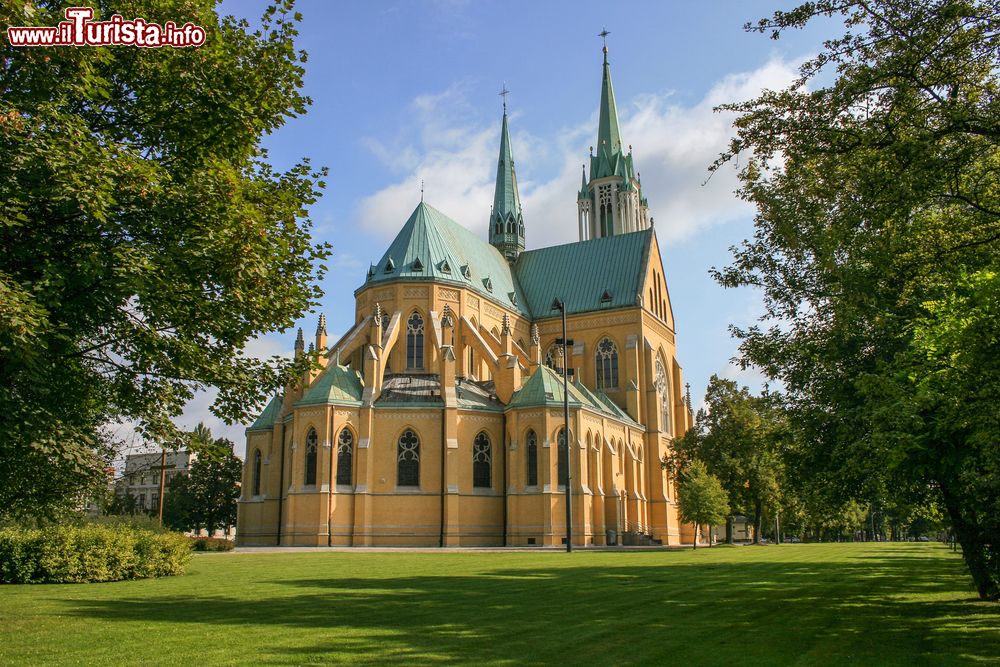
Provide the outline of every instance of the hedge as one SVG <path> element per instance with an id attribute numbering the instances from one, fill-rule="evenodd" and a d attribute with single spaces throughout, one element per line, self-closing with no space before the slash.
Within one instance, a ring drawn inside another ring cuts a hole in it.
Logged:
<path id="1" fill-rule="evenodd" d="M 81 526 L 55 526 L 39 529 L 8 528 L 0 530 L 0 583 L 73 583 L 102 582 L 182 574 L 191 556 L 191 544 L 183 535 L 172 533 L 158 533 L 126 526 L 85 525 Z"/>
<path id="2" fill-rule="evenodd" d="M 219 538 L 196 537 L 191 539 L 192 546 L 195 551 L 208 552 L 221 552 L 232 551 L 235 545 L 231 540 Z"/>

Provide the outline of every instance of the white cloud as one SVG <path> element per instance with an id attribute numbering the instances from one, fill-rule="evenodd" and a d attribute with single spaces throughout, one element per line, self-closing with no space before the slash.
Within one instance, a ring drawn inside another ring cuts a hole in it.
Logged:
<path id="1" fill-rule="evenodd" d="M 747 216 L 752 208 L 732 195 L 737 185 L 735 169 L 725 167 L 708 180 L 708 165 L 725 149 L 732 134 L 732 115 L 712 111 L 720 103 L 750 99 L 765 89 L 781 89 L 795 78 L 795 63 L 775 58 L 754 71 L 729 75 L 711 87 L 701 101 L 689 107 L 675 102 L 670 94 L 640 96 L 619 108 L 623 136 L 635 149 L 634 159 L 661 240 L 681 240 L 704 228 Z M 418 96 L 412 103 L 419 140 L 390 149 L 386 144 L 370 139 L 366 143 L 381 160 L 404 177 L 363 200 L 358 212 L 361 227 L 385 238 L 394 235 L 417 203 L 421 178 L 426 182 L 426 201 L 474 231 L 484 233 L 494 185 L 497 132 L 496 124 L 484 125 L 471 121 L 462 83 L 439 94 Z M 516 163 L 522 166 L 536 158 L 557 166 L 557 174 L 547 180 L 519 180 L 530 248 L 573 241 L 577 239 L 576 196 L 580 182 L 583 151 L 597 125 L 596 109 L 592 116 L 565 127 L 555 138 L 541 139 L 519 129 L 511 118 Z"/>
<path id="2" fill-rule="evenodd" d="M 419 201 L 422 180 L 428 202 L 457 220 L 476 229 L 485 232 L 492 196 L 495 156 L 496 128 L 478 127 L 468 119 L 469 109 L 462 82 L 439 94 L 418 96 L 410 105 L 417 120 L 418 145 L 406 144 L 397 147 L 369 138 L 365 144 L 391 168 L 406 173 L 402 179 L 362 200 L 359 209 L 360 224 L 365 229 L 386 238 L 394 235 Z"/>

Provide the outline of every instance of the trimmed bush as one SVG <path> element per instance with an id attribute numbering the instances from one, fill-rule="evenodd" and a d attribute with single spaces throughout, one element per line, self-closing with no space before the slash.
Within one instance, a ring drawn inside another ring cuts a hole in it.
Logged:
<path id="1" fill-rule="evenodd" d="M 218 552 L 233 551 L 235 543 L 227 539 L 215 538 L 192 538 L 192 545 L 195 551 L 210 552 Z"/>
<path id="2" fill-rule="evenodd" d="M 171 533 L 157 533 L 127 526 L 86 525 L 82 526 L 56 526 L 40 529 L 25 529 L 9 528 L 0 530 L 0 583 L 73 583 L 102 582 L 182 574 L 191 556 L 191 545 L 183 535 Z"/>

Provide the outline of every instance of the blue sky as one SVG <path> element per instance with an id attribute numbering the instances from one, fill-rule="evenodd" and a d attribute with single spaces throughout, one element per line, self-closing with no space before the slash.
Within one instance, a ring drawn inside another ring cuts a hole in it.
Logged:
<path id="1" fill-rule="evenodd" d="M 334 341 L 351 325 L 354 289 L 362 283 L 369 263 L 377 260 L 418 201 L 423 178 L 428 203 L 484 236 L 492 195 L 501 113 L 500 87 L 507 83 L 512 137 L 529 248 L 577 240 L 575 193 L 589 146 L 595 142 L 601 78 L 601 29 L 609 29 L 608 47 L 624 142 L 632 146 L 660 243 L 677 329 L 679 358 L 697 406 L 711 374 L 716 373 L 759 387 L 759 377 L 729 364 L 737 349 L 727 325 L 749 323 L 760 313 L 759 298 L 749 290 L 725 291 L 708 277 L 709 267 L 727 264 L 730 247 L 752 233 L 752 209 L 734 197 L 735 173 L 729 168 L 706 183 L 708 165 L 726 145 L 732 118 L 711 111 L 716 104 L 753 97 L 763 88 L 781 88 L 789 82 L 799 61 L 819 49 L 825 24 L 775 40 L 742 31 L 743 24 L 794 4 L 786 2 L 549 2 L 432 0 L 405 2 L 300 1 L 296 9 L 303 14 L 298 45 L 309 53 L 304 92 L 314 100 L 307 115 L 292 120 L 265 141 L 275 166 L 284 170 L 305 156 L 330 169 L 327 190 L 311 211 L 317 237 L 334 245 L 322 306 Z M 199 397 L 179 421 L 189 427 L 202 420 L 243 447 L 243 425 L 225 425 L 208 413 L 209 397 Z M 290 353 L 295 331 L 267 335 L 249 349 L 260 355 Z M 221 9 L 256 22 L 265 2 L 230 0 Z M 299 322 L 309 336 L 315 328 L 316 314 Z"/>

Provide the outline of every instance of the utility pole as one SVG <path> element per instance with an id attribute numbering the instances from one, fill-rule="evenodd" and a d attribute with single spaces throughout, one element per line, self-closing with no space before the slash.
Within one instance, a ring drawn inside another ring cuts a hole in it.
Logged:
<path id="1" fill-rule="evenodd" d="M 161 448 L 161 458 L 159 490 L 159 524 L 162 528 L 163 522 L 163 510 L 164 502 L 165 480 L 166 448 Z"/>

